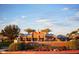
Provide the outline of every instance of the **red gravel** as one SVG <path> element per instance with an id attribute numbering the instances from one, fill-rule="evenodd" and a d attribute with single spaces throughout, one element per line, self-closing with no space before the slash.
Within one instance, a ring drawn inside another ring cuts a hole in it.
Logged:
<path id="1" fill-rule="evenodd" d="M 9 51 L 5 52 L 0 52 L 0 54 L 79 54 L 79 50 L 68 50 L 66 51 L 11 51 L 7 52 Z"/>

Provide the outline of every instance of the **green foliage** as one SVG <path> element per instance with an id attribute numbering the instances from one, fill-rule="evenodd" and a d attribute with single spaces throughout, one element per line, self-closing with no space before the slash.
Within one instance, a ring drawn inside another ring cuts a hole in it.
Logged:
<path id="1" fill-rule="evenodd" d="M 15 39 L 18 35 L 20 31 L 19 27 L 16 25 L 9 25 L 5 27 L 1 32 L 4 36 L 7 36 L 10 40 Z"/>
<path id="2" fill-rule="evenodd" d="M 75 40 L 71 40 L 69 44 L 69 47 L 68 48 L 72 50 L 76 50 L 78 46 L 77 44 L 77 40 L 73 39 Z"/>
<path id="3" fill-rule="evenodd" d="M 0 50 L 2 47 L 2 43 L 0 41 Z"/>
<path id="4" fill-rule="evenodd" d="M 77 39 L 76 42 L 76 47 L 79 51 L 79 39 Z"/>
<path id="5" fill-rule="evenodd" d="M 22 51 L 23 50 L 27 50 L 25 49 L 26 45 L 25 43 L 21 43 L 17 45 L 17 49 Z"/>
<path id="6" fill-rule="evenodd" d="M 26 50 L 30 50 L 35 49 L 39 47 L 39 44 L 37 43 L 30 43 L 26 44 Z"/>
<path id="7" fill-rule="evenodd" d="M 47 28 L 40 31 L 45 32 L 47 33 L 51 31 L 49 28 Z"/>
<path id="8" fill-rule="evenodd" d="M 9 48 L 9 51 L 13 51 L 22 50 L 20 51 L 25 50 L 30 50 L 35 48 L 37 46 L 32 46 L 30 43 L 26 44 L 22 42 L 23 43 L 13 43 L 9 46 L 8 50 Z"/>
<path id="9" fill-rule="evenodd" d="M 78 31 L 73 31 L 69 34 L 76 34 L 77 32 Z"/>
<path id="10" fill-rule="evenodd" d="M 12 43 L 9 47 L 9 51 L 17 51 L 30 50 L 35 50 L 36 49 L 41 50 L 45 50 L 49 49 L 49 46 L 43 44 L 33 43 L 35 42 L 31 43 L 33 42 L 29 43 L 25 44 L 27 43 Z"/>
<path id="11" fill-rule="evenodd" d="M 51 50 L 57 49 L 60 50 L 67 50 L 67 47 L 63 46 L 59 47 L 60 46 L 51 46 Z"/>
<path id="12" fill-rule="evenodd" d="M 2 40 L 4 41 L 0 42 L 0 48 L 8 47 L 8 46 L 12 43 L 7 40 Z"/>
<path id="13" fill-rule="evenodd" d="M 35 32 L 36 30 L 28 28 L 29 29 L 25 29 L 26 33 L 27 31 L 29 35 L 30 32 Z"/>

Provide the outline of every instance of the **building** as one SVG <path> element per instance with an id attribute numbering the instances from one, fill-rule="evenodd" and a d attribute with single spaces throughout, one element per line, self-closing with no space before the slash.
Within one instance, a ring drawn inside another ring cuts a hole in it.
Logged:
<path id="1" fill-rule="evenodd" d="M 20 35 L 20 39 L 28 41 L 53 41 L 57 40 L 58 42 L 58 40 L 55 35 L 51 34 L 47 34 L 44 32 L 32 32 L 29 34 L 22 34 Z"/>

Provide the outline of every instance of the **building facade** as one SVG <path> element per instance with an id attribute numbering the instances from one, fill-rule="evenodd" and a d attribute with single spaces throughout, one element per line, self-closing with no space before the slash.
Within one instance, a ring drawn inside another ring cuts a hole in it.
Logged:
<path id="1" fill-rule="evenodd" d="M 22 39 L 26 41 L 52 41 L 57 40 L 58 41 L 55 35 L 51 34 L 48 34 L 44 32 L 32 32 L 29 34 L 25 34 L 20 36 L 20 39 Z"/>

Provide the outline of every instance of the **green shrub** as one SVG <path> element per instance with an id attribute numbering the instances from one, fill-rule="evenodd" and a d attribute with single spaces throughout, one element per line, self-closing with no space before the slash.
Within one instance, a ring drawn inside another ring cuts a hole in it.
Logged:
<path id="1" fill-rule="evenodd" d="M 33 42 L 29 43 L 27 43 L 26 46 L 26 50 L 31 50 L 35 49 L 39 47 L 39 44 L 37 43 L 33 43 L 35 42 L 31 43 Z"/>
<path id="2" fill-rule="evenodd" d="M 17 45 L 17 49 L 20 50 L 26 50 L 26 47 L 25 49 L 26 45 L 25 43 L 20 43 Z"/>
<path id="3" fill-rule="evenodd" d="M 9 46 L 11 43 L 7 40 L 2 40 L 4 41 L 0 42 L 0 48 L 2 48 L 9 47 Z"/>
<path id="4" fill-rule="evenodd" d="M 2 43 L 0 41 L 0 50 L 2 47 Z"/>
<path id="5" fill-rule="evenodd" d="M 25 43 L 21 42 L 23 43 L 12 43 L 9 47 L 9 51 L 19 51 L 28 50 L 37 51 L 35 50 L 45 51 L 49 51 L 50 49 L 60 48 L 58 47 L 53 47 L 51 48 L 51 46 L 44 44 L 34 43 L 36 42 Z"/>
<path id="6" fill-rule="evenodd" d="M 60 46 L 51 46 L 51 50 L 57 49 L 61 51 L 62 50 L 66 50 L 68 49 L 64 46 L 58 47 Z"/>
<path id="7" fill-rule="evenodd" d="M 70 40 L 69 49 L 74 50 L 78 49 L 79 46 L 78 45 L 79 41 L 77 40 L 72 40 L 71 42 Z"/>
<path id="8" fill-rule="evenodd" d="M 79 39 L 77 39 L 76 42 L 76 46 L 79 51 Z"/>
<path id="9" fill-rule="evenodd" d="M 26 43 L 28 44 L 22 43 L 13 43 L 9 46 L 8 50 L 11 51 L 18 51 L 29 50 L 33 50 L 38 48 L 43 47 L 45 48 L 44 44 L 42 47 L 42 44 L 34 43 L 35 42 L 31 43 L 33 42 L 29 43 Z M 47 48 L 47 47 L 46 46 L 46 48 Z"/>

